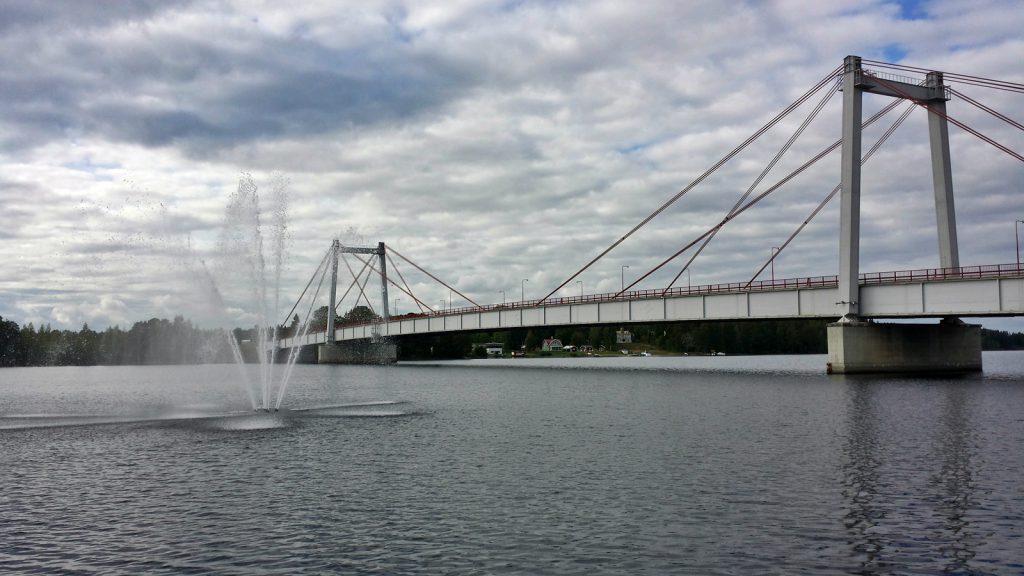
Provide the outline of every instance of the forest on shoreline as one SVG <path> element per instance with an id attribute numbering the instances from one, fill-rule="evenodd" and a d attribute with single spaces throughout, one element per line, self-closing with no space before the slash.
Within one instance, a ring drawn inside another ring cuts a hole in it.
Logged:
<path id="1" fill-rule="evenodd" d="M 55 329 L 46 324 L 37 328 L 31 323 L 21 326 L 0 316 L 0 367 L 31 366 L 164 365 L 235 362 L 228 331 L 224 329 L 201 329 L 180 315 L 171 320 L 154 318 L 134 323 L 128 331 L 116 326 L 100 331 L 93 330 L 86 324 L 78 331 Z M 628 326 L 634 344 L 643 344 L 668 353 L 704 354 L 719 351 L 734 355 L 779 354 L 826 354 L 826 320 L 795 320 L 700 322 L 636 325 Z M 515 329 L 503 331 L 424 336 L 403 337 L 399 346 L 399 360 L 430 358 L 462 358 L 471 356 L 474 344 L 493 341 L 501 342 L 507 350 L 539 351 L 542 338 L 557 338 L 566 344 L 585 345 L 612 350 L 619 349 L 615 333 L 623 327 L 599 326 L 544 329 Z M 982 346 L 984 350 L 1024 350 L 1024 333 L 1011 333 L 982 328 Z M 247 361 L 255 360 L 255 348 L 251 343 L 258 331 L 254 328 L 232 330 Z M 291 326 L 279 328 L 286 336 L 296 329 L 297 317 Z"/>

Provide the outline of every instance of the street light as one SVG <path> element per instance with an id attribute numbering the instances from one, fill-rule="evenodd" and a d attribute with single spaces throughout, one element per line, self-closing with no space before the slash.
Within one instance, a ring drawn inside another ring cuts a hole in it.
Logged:
<path id="1" fill-rule="evenodd" d="M 776 254 L 782 250 L 777 247 L 771 247 L 771 256 L 770 260 L 771 264 L 771 279 L 774 284 L 775 279 L 774 270 L 774 263 Z"/>
<path id="2" fill-rule="evenodd" d="M 620 270 L 620 291 L 624 291 L 624 270 L 630 267 L 627 265 L 623 265 Z"/>
<path id="3" fill-rule="evenodd" d="M 529 281 L 529 279 L 528 279 L 523 278 L 521 282 L 521 302 L 525 302 L 525 283 Z"/>
<path id="4" fill-rule="evenodd" d="M 394 315 L 398 315 L 397 304 L 399 300 L 399 298 L 394 298 L 393 301 L 393 305 L 392 310 L 393 310 L 392 314 Z"/>
<path id="5" fill-rule="evenodd" d="M 503 290 L 499 292 L 502 294 L 502 304 L 504 307 L 506 300 L 506 298 L 505 291 Z"/>
<path id="6" fill-rule="evenodd" d="M 441 312 L 444 312 L 445 310 L 445 298 L 444 300 L 443 298 L 439 300 L 440 304 L 440 308 Z"/>
<path id="7" fill-rule="evenodd" d="M 577 284 L 579 284 L 580 292 L 580 297 L 582 300 L 583 296 L 583 281 L 581 280 L 577 280 Z"/>
<path id="8" fill-rule="evenodd" d="M 688 291 L 691 287 L 691 280 L 690 269 L 688 268 L 685 270 L 687 274 L 687 283 Z"/>
<path id="9" fill-rule="evenodd" d="M 1019 271 L 1021 263 L 1020 252 L 1020 248 L 1018 226 L 1019 223 L 1024 223 L 1024 220 L 1015 220 L 1015 237 L 1016 259 L 1016 263 L 1018 271 Z"/>

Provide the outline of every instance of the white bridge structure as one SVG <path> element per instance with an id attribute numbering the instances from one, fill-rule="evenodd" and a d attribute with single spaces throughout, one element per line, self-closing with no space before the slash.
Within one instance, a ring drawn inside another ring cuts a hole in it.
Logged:
<path id="1" fill-rule="evenodd" d="M 411 314 L 363 324 L 337 327 L 331 339 L 326 331 L 280 340 L 281 348 L 400 336 L 499 330 L 518 328 L 545 328 L 691 321 L 807 318 L 836 319 L 839 294 L 838 276 L 696 286 L 671 289 L 666 295 L 662 290 L 643 290 L 552 299 L 542 302 L 538 300 L 443 310 L 422 314 Z M 904 319 L 1024 315 L 1024 267 L 1015 264 L 946 269 L 932 269 L 860 275 L 861 319 Z"/>
<path id="2" fill-rule="evenodd" d="M 375 247 L 342 247 L 335 240 L 314 276 L 330 269 L 332 276 L 326 330 L 279 340 L 278 348 L 319 345 L 319 361 L 343 361 L 345 343 L 374 342 L 417 335 L 512 329 L 726 320 L 814 318 L 836 320 L 828 328 L 829 370 L 834 372 L 943 371 L 981 371 L 980 326 L 963 324 L 959 317 L 1024 316 L 1024 280 L 1019 253 L 1016 264 L 961 266 L 958 248 L 948 129 L 950 122 L 1024 163 L 1024 157 L 948 115 L 945 104 L 954 95 L 1023 131 L 1024 126 L 945 85 L 946 80 L 1024 93 L 1024 86 L 972 76 L 919 69 L 847 56 L 842 66 L 827 75 L 812 89 L 542 299 L 481 306 L 381 242 Z M 778 183 L 755 196 L 749 196 L 789 147 L 788 143 L 719 223 L 619 292 L 568 297 L 552 297 L 594 264 L 818 91 L 830 85 L 831 90 L 791 138 L 790 145 L 834 93 L 843 92 L 842 137 Z M 940 268 L 888 273 L 859 272 L 861 168 L 914 108 L 927 110 Z M 682 287 L 672 286 L 719 230 L 778 188 L 835 149 L 841 149 L 840 182 L 748 282 Z M 838 275 L 762 282 L 756 278 L 837 193 L 840 199 Z M 368 306 L 362 274 L 378 273 L 381 285 L 382 313 L 365 323 L 336 326 L 336 284 L 339 254 L 376 255 L 380 263 L 374 268 L 373 258 L 359 259 L 363 266 L 358 274 L 345 262 Z M 460 309 L 432 308 L 415 297 L 391 261 L 403 284 L 387 276 L 386 265 L 393 253 L 474 305 Z M 668 287 L 650 290 L 633 290 L 635 285 L 700 243 Z M 862 130 L 904 102 L 912 103 L 866 154 L 862 152 Z M 388 283 L 413 299 L 422 312 L 393 318 L 388 311 Z M 865 122 L 862 118 L 862 97 L 867 93 L 896 99 Z M 942 318 L 938 324 L 877 323 L 878 319 Z M 862 67 L 864 62 L 883 68 L 924 75 L 920 80 Z"/>

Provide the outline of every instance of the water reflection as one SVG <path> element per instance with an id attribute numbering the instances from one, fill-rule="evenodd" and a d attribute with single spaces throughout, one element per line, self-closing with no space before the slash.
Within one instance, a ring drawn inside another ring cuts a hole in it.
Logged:
<path id="1" fill-rule="evenodd" d="M 876 502 L 879 482 L 880 452 L 878 433 L 878 417 L 876 403 L 877 386 L 870 382 L 859 381 L 854 377 L 845 377 L 849 382 L 849 395 L 848 406 L 849 429 L 844 454 L 843 478 L 844 484 L 843 495 L 847 502 L 847 509 L 844 518 L 844 525 L 850 536 L 854 558 L 859 558 L 861 574 L 876 574 L 879 569 L 879 557 L 883 544 L 879 535 L 875 530 L 884 513 L 880 504 Z"/>
<path id="2" fill-rule="evenodd" d="M 842 467 L 846 508 L 843 518 L 850 544 L 851 556 L 858 564 L 856 572 L 862 574 L 878 574 L 912 566 L 925 570 L 959 573 L 970 572 L 969 562 L 975 557 L 980 538 L 972 531 L 968 514 L 979 507 L 976 495 L 976 442 L 972 420 L 972 383 L 967 381 L 909 381 L 877 380 L 866 377 L 846 377 L 848 429 Z M 908 401 L 916 403 L 910 409 L 917 413 L 909 417 L 907 406 L 894 407 Z M 915 388 L 912 401 L 904 395 L 909 388 Z"/>
<path id="3" fill-rule="evenodd" d="M 967 564 L 975 555 L 976 539 L 970 530 L 967 512 L 978 503 L 974 502 L 975 484 L 973 466 L 973 433 L 970 425 L 971 397 L 967 389 L 968 383 L 963 382 L 944 387 L 941 426 L 935 448 L 941 461 L 941 468 L 929 481 L 935 504 L 942 521 L 942 533 L 937 535 L 939 541 L 943 542 L 942 556 L 946 561 L 945 572 L 958 572 L 967 570 Z"/>

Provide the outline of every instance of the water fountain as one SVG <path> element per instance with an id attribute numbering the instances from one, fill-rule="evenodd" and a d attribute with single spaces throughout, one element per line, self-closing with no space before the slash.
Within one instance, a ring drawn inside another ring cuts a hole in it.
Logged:
<path id="1" fill-rule="evenodd" d="M 223 313 L 254 324 L 254 337 L 248 342 L 240 341 L 235 331 L 226 331 L 230 347 L 241 376 L 241 383 L 254 411 L 279 411 L 298 355 L 299 347 L 291 348 L 284 362 L 279 363 L 274 345 L 278 338 L 278 318 L 281 295 L 281 277 L 284 265 L 287 235 L 287 182 L 281 177 L 275 181 L 265 199 L 270 218 L 265 218 L 258 187 L 249 173 L 240 177 L 237 189 L 229 198 L 223 226 L 211 266 L 201 260 L 199 270 L 208 301 Z M 242 344 L 255 348 L 256 362 L 247 364 Z M 303 337 L 310 326 L 308 321 L 301 326 L 298 336 Z"/>

